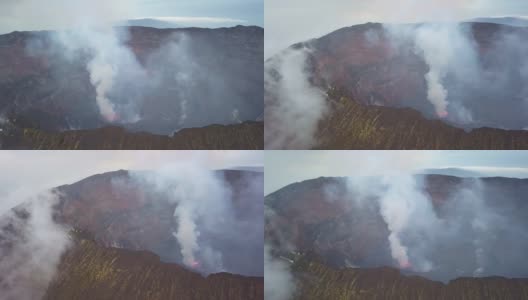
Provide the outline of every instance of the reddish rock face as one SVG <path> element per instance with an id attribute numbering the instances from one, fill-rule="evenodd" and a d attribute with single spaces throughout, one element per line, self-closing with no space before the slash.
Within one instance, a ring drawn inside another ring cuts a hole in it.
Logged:
<path id="1" fill-rule="evenodd" d="M 345 91 L 348 96 L 363 103 L 398 107 L 407 105 L 403 103 L 412 99 L 427 99 L 423 77 L 426 72 L 426 66 L 410 47 L 399 49 L 393 46 L 389 37 L 381 24 L 367 24 L 367 25 L 344 28 L 330 34 L 320 39 L 314 41 L 313 45 L 316 50 L 313 55 L 315 83 L 325 86 L 329 85 Z M 370 40 L 369 36 L 374 36 L 376 41 Z"/>
<path id="2" fill-rule="evenodd" d="M 525 63 L 528 59 L 528 28 L 484 23 L 470 23 L 452 24 L 451 30 L 457 32 L 455 40 L 463 40 L 465 51 L 457 51 L 441 69 L 447 69 L 441 81 L 447 95 L 447 111 L 437 112 L 429 96 L 426 76 L 432 69 L 414 40 L 416 31 L 421 28 L 429 28 L 430 24 L 396 25 L 392 27 L 382 24 L 369 23 L 339 29 L 320 38 L 293 45 L 288 50 L 308 48 L 305 69 L 306 80 L 326 94 L 326 101 L 320 105 L 326 107 L 326 116 L 313 113 L 316 126 L 310 148 L 331 150 L 348 149 L 477 149 L 481 150 L 502 149 L 526 149 L 528 105 L 524 81 L 528 80 Z M 278 108 L 280 103 L 296 95 L 280 95 L 275 89 L 275 82 L 288 86 L 287 78 L 280 75 L 285 52 L 266 60 L 266 71 L 269 77 L 265 90 L 265 101 L 268 118 L 279 118 Z M 278 122 L 271 122 L 265 130 L 276 134 L 295 134 L 272 125 Z M 304 147 L 297 145 L 268 145 L 272 147 Z M 313 115 L 303 113 L 301 104 L 297 109 L 304 115 Z M 435 39 L 434 31 L 428 37 Z M 439 41 L 443 45 L 451 42 Z"/>
<path id="3" fill-rule="evenodd" d="M 429 118 L 436 118 L 432 104 L 427 101 L 427 85 L 424 75 L 429 71 L 429 67 L 417 50 L 412 40 L 391 33 L 383 24 L 367 24 L 340 29 L 321 38 L 306 43 L 314 49 L 311 59 L 314 83 L 326 89 L 330 86 L 344 91 L 346 96 L 365 104 L 395 107 L 408 107 L 416 109 Z M 517 54 L 526 50 L 524 42 L 528 36 L 527 28 L 485 23 L 464 23 L 457 26 L 462 34 L 474 49 L 476 62 L 479 69 L 477 76 L 482 78 L 465 78 L 466 82 L 458 82 L 453 74 L 448 73 L 443 83 L 448 91 L 448 101 L 462 103 L 473 112 L 474 123 L 456 124 L 460 127 L 473 128 L 482 126 L 512 129 L 523 129 L 520 125 L 523 115 L 519 110 L 525 113 L 527 108 L 519 98 L 522 88 L 519 78 L 511 75 L 523 68 L 511 60 L 520 59 Z M 498 107 L 499 103 L 516 107 L 518 110 L 494 109 L 500 117 L 492 118 L 485 107 L 476 107 L 481 106 Z M 502 94 L 498 94 L 497 90 L 492 88 L 494 81 L 500 81 L 499 77 L 507 80 L 502 88 Z M 398 30 L 417 28 L 422 25 L 401 25 Z M 507 114 L 516 121 L 510 123 Z M 494 80 L 490 80 L 494 76 L 498 77 Z"/>

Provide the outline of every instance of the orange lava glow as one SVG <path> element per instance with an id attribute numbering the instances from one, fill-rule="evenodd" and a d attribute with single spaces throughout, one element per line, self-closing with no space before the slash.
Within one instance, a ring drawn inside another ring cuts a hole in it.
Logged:
<path id="1" fill-rule="evenodd" d="M 400 268 L 405 269 L 410 269 L 412 266 L 410 262 L 408 261 L 404 261 L 400 262 Z"/>
<path id="2" fill-rule="evenodd" d="M 191 267 L 196 269 L 196 268 L 200 267 L 200 263 L 198 261 L 195 261 L 191 262 Z"/>
<path id="3" fill-rule="evenodd" d="M 109 113 L 104 116 L 106 120 L 110 122 L 114 122 L 118 120 L 119 118 L 118 114 L 116 113 Z"/>
<path id="4" fill-rule="evenodd" d="M 446 118 L 448 116 L 448 112 L 446 111 L 442 111 L 444 112 L 438 112 L 438 116 L 441 118 Z"/>

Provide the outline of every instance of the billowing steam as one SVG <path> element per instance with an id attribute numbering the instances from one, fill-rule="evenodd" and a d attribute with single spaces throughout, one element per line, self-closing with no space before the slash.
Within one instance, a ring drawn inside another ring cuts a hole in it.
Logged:
<path id="1" fill-rule="evenodd" d="M 435 218 L 431 218 L 434 213 L 430 199 L 427 198 L 418 187 L 418 183 L 413 175 L 402 173 L 377 178 L 358 178 L 350 177 L 347 186 L 355 195 L 349 198 L 363 205 L 371 199 L 375 199 L 379 208 L 379 212 L 386 224 L 389 231 L 388 239 L 392 258 L 397 262 L 399 267 L 403 269 L 407 269 L 411 268 L 425 273 L 431 269 L 431 263 L 421 257 L 419 261 L 410 258 L 409 255 L 408 245 L 403 240 L 409 230 L 413 230 L 417 228 L 425 230 L 430 228 L 426 222 L 434 223 Z"/>
<path id="2" fill-rule="evenodd" d="M 112 27 L 112 23 L 135 11 L 137 3 L 123 0 L 111 1 L 96 0 L 88 2 L 80 0 L 67 1 L 63 0 L 51 0 L 44 3 L 33 0 L 24 0 L 7 3 L 7 10 L 11 12 L 7 17 L 13 17 L 11 13 L 20 20 L 25 20 L 19 24 L 15 22 L 13 26 L 31 26 L 25 30 L 34 30 L 51 29 L 58 30 L 54 36 L 54 41 L 59 49 L 55 49 L 56 53 L 71 59 L 76 58 L 83 54 L 88 56 L 85 67 L 89 73 L 91 82 L 96 92 L 96 103 L 102 117 L 108 122 L 114 122 L 119 121 L 123 123 L 131 122 L 135 117 L 127 115 L 122 115 L 116 107 L 117 103 L 112 98 L 110 94 L 115 87 L 117 77 L 126 72 L 130 72 L 130 67 L 138 67 L 134 56 L 124 44 L 124 34 Z M 31 40 L 28 44 L 28 52 L 33 52 Z M 38 16 L 32 14 L 38 10 Z M 62 77 L 62 81 L 68 80 Z"/>
<path id="3" fill-rule="evenodd" d="M 293 276 L 290 272 L 288 264 L 285 262 L 273 257 L 270 253 L 270 248 L 265 245 L 264 254 L 265 275 L 264 279 L 265 297 L 266 300 L 289 300 L 295 291 L 295 285 Z"/>
<path id="4" fill-rule="evenodd" d="M 140 81 L 145 78 L 144 70 L 137 61 L 135 56 L 125 45 L 128 33 L 123 29 L 108 27 L 84 27 L 71 31 L 63 31 L 53 35 L 55 43 L 62 49 L 66 49 L 66 56 L 74 60 L 83 59 L 83 54 L 89 57 L 85 67 L 90 74 L 90 80 L 96 91 L 96 102 L 101 116 L 108 122 L 130 123 L 138 120 L 138 110 L 141 103 L 137 102 L 138 99 L 131 98 L 128 102 L 120 103 L 112 99 L 116 94 L 116 89 L 121 85 L 133 84 L 132 80 Z"/>
<path id="5" fill-rule="evenodd" d="M 215 176 L 213 172 L 202 166 L 198 166 L 192 163 L 167 168 L 145 175 L 134 174 L 138 178 L 153 186 L 155 190 L 168 196 L 168 200 L 175 204 L 174 216 L 177 220 L 178 228 L 173 234 L 180 244 L 183 263 L 189 267 L 194 268 L 198 266 L 196 255 L 200 255 L 200 233 L 198 223 L 206 230 L 211 230 L 224 227 L 232 212 L 231 205 L 231 192 L 220 179 Z M 223 266 L 218 264 L 218 260 L 203 262 L 203 266 L 218 271 L 223 271 Z M 207 240 L 202 242 L 210 252 L 214 250 L 207 245 Z M 217 252 L 213 256 L 221 254 Z"/>
<path id="6" fill-rule="evenodd" d="M 306 48 L 295 49 L 291 48 L 282 52 L 277 56 L 267 62 L 265 66 L 265 81 L 266 91 L 273 99 L 266 100 L 265 115 L 265 142 L 266 148 L 273 149 L 306 149 L 316 145 L 315 136 L 319 121 L 327 114 L 328 110 L 324 92 L 311 84 L 310 80 L 308 60 L 310 50 Z"/>
<path id="7" fill-rule="evenodd" d="M 205 274 L 221 272 L 229 272 L 248 275 L 261 276 L 263 271 L 262 262 L 256 262 L 254 256 L 261 257 L 263 246 L 262 236 L 263 224 L 262 210 L 263 204 L 262 198 L 263 184 L 262 177 L 243 177 L 235 184 L 236 190 L 232 189 L 221 174 L 209 169 L 201 162 L 194 159 L 188 162 L 169 166 L 158 170 L 145 172 L 131 172 L 133 185 L 140 187 L 154 201 L 167 201 L 173 205 L 175 225 L 173 235 L 178 242 L 181 258 L 174 261 L 182 263 L 188 267 Z M 240 211 L 234 205 L 235 201 L 242 201 L 244 209 Z"/>
<path id="8" fill-rule="evenodd" d="M 53 212 L 52 208 L 56 203 L 58 196 L 49 192 L 34 197 L 24 202 L 15 209 L 1 216 L 0 227 L 0 298 L 7 300 L 27 300 L 40 299 L 44 296 L 49 284 L 55 276 L 61 256 L 71 244 L 66 229 L 53 220 Z"/>
<path id="9" fill-rule="evenodd" d="M 434 106 L 437 115 L 442 118 L 447 117 L 447 99 L 448 93 L 442 83 L 445 78 L 447 71 L 446 69 L 450 61 L 455 54 L 451 44 L 446 44 L 438 41 L 444 41 L 449 40 L 449 33 L 447 29 L 441 27 L 436 30 L 432 30 L 428 27 L 421 27 L 417 30 L 415 39 L 417 50 L 421 52 L 425 60 L 429 67 L 429 71 L 425 76 L 428 87 L 427 95 L 429 100 Z"/>
<path id="10" fill-rule="evenodd" d="M 478 75 L 480 67 L 477 61 L 478 55 L 474 43 L 457 23 L 426 23 L 413 26 L 397 25 L 388 24 L 384 26 L 385 30 L 394 46 L 412 45 L 414 53 L 423 59 L 428 68 L 424 76 L 427 88 L 427 99 L 433 105 L 436 116 L 440 118 L 447 118 L 453 122 L 466 124 L 473 121 L 471 113 L 465 106 L 464 102 L 457 98 L 460 94 L 451 95 L 446 84 L 449 77 L 460 84 L 470 84 Z M 453 104 L 448 100 L 453 99 Z"/>
<path id="11" fill-rule="evenodd" d="M 92 83 L 96 87 L 97 95 L 96 97 L 98 106 L 103 117 L 108 121 L 112 122 L 116 120 L 116 114 L 114 108 L 114 106 L 111 102 L 107 97 L 107 93 L 111 88 L 113 84 L 113 80 L 114 76 L 113 68 L 110 64 L 102 62 L 95 59 L 89 63 L 88 68 L 90 71 L 90 76 Z"/>

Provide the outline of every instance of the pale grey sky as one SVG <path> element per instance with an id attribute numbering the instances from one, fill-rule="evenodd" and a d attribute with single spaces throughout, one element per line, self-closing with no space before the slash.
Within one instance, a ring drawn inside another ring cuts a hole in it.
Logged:
<path id="1" fill-rule="evenodd" d="M 359 176 L 380 175 L 397 172 L 411 173 L 425 169 L 459 168 L 480 173 L 486 176 L 499 176 L 528 178 L 528 151 L 265 151 L 265 196 L 291 183 L 326 176 Z"/>
<path id="2" fill-rule="evenodd" d="M 339 28 L 369 22 L 408 22 L 464 20 L 477 17 L 510 16 L 528 16 L 528 1 L 524 0 L 391 0 L 329 0 L 325 1 L 307 0 L 265 0 L 265 57 L 270 56 L 294 43 L 321 36 Z"/>
<path id="3" fill-rule="evenodd" d="M 100 24 L 130 19 L 145 18 L 176 18 L 179 25 L 186 26 L 218 27 L 223 26 L 228 27 L 238 25 L 252 25 L 263 26 L 264 11 L 263 0 L 124 0 L 0 0 L 0 34 L 13 31 L 58 29 L 87 24 Z"/>

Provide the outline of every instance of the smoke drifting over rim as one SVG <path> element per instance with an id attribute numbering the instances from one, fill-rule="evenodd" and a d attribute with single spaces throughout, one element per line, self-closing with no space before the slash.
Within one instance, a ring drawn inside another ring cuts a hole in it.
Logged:
<path id="1" fill-rule="evenodd" d="M 311 76 L 308 61 L 311 49 L 303 47 L 301 48 L 289 48 L 266 62 L 265 67 L 265 147 L 269 149 L 305 149 L 316 145 L 315 135 L 317 130 L 318 122 L 330 111 L 327 106 L 324 92 L 310 83 Z"/>
<path id="2" fill-rule="evenodd" d="M 295 282 L 293 276 L 289 270 L 289 266 L 286 262 L 274 257 L 270 253 L 270 248 L 266 245 L 264 249 L 264 261 L 265 275 L 264 279 L 265 295 L 265 300 L 289 300 L 295 291 Z"/>
<path id="3" fill-rule="evenodd" d="M 99 112 L 106 122 L 129 123 L 137 122 L 139 118 L 138 111 L 140 104 L 139 99 L 131 99 L 125 103 L 116 103 L 111 92 L 115 90 L 114 86 L 121 84 L 132 85 L 134 81 L 143 82 L 146 78 L 146 74 L 136 59 L 135 55 L 124 45 L 128 38 L 128 31 L 122 28 L 102 27 L 98 28 L 90 27 L 83 27 L 74 31 L 62 31 L 52 35 L 52 41 L 59 47 L 66 50 L 66 56 L 71 63 L 81 59 L 83 54 L 88 53 L 89 57 L 85 67 L 90 74 L 90 80 L 96 92 L 96 102 Z M 125 84 L 118 81 L 124 80 L 131 80 Z M 31 52 L 35 52 L 32 48 L 27 48 Z"/>
<path id="4" fill-rule="evenodd" d="M 184 264 L 191 268 L 198 267 L 215 272 L 225 271 L 221 261 L 221 253 L 210 248 L 205 240 L 200 247 L 198 241 L 200 234 L 197 223 L 199 219 L 206 230 L 225 227 L 224 221 L 233 217 L 229 215 L 232 211 L 230 204 L 231 192 L 212 172 L 189 164 L 185 164 L 174 168 L 156 171 L 143 177 L 137 173 L 131 175 L 139 181 L 145 180 L 147 186 L 152 185 L 155 192 L 167 194 L 167 199 L 176 204 L 174 216 L 177 220 L 178 228 L 173 234 L 180 244 Z M 200 248 L 204 247 L 205 251 Z"/>
<path id="5" fill-rule="evenodd" d="M 27 300 L 40 299 L 44 296 L 49 284 L 54 278 L 62 254 L 68 249 L 70 242 L 67 228 L 56 223 L 53 218 L 53 207 L 58 201 L 57 195 L 51 192 L 45 192 L 33 197 L 28 200 L 20 199 L 23 203 L 15 208 L 0 216 L 0 288 L 1 298 L 7 300 Z"/>

